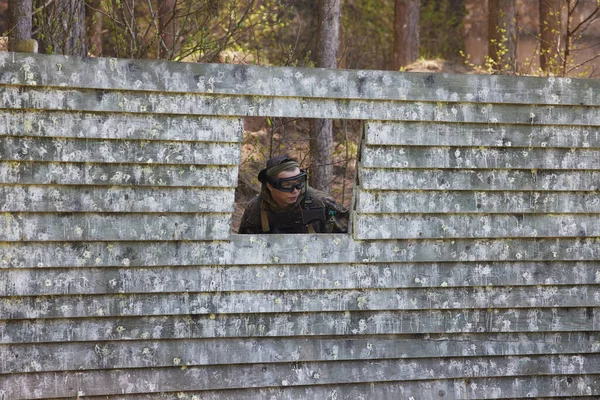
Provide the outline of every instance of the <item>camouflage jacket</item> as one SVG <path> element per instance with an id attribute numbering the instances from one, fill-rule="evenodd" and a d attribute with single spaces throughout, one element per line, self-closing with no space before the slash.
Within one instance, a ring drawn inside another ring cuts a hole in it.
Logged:
<path id="1" fill-rule="evenodd" d="M 250 201 L 243 215 L 239 230 L 239 234 L 282 233 L 309 233 L 308 225 L 302 223 L 302 210 L 315 211 L 320 212 L 324 209 L 325 220 L 318 220 L 310 223 L 315 233 L 345 233 L 348 229 L 349 211 L 325 193 L 307 186 L 306 192 L 301 195 L 296 205 L 287 209 L 282 209 L 277 206 L 271 197 L 268 190 L 264 187 L 259 195 Z M 261 217 L 261 209 L 264 203 L 270 231 L 263 232 Z"/>

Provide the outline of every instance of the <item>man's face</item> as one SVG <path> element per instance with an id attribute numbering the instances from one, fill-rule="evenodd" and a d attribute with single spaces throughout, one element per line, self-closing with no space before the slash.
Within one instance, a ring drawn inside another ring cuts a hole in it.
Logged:
<path id="1" fill-rule="evenodd" d="M 288 207 L 296 202 L 300 193 L 300 189 L 294 188 L 293 192 L 285 192 L 275 189 L 271 184 L 267 182 L 266 184 L 268 189 L 270 190 L 271 196 L 276 203 L 279 207 L 284 208 Z M 275 178 L 278 179 L 290 178 L 300 174 L 300 168 L 294 168 L 294 169 L 283 171 L 278 174 Z"/>

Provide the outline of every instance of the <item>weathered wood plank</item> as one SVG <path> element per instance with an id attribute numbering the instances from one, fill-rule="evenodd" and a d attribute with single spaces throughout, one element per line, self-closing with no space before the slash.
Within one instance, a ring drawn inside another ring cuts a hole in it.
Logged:
<path id="1" fill-rule="evenodd" d="M 478 286 L 567 284 L 571 283 L 590 284 L 598 281 L 599 270 L 593 262 L 563 262 L 559 263 L 537 262 L 515 262 L 493 263 L 478 262 L 474 263 L 430 263 L 404 264 L 353 264 L 278 266 L 209 266 L 138 268 L 134 267 L 120 268 L 103 267 L 99 268 L 81 267 L 57 270 L 45 268 L 0 270 L 0 296 L 83 294 L 178 292 L 184 283 L 187 291 L 194 292 L 252 291 L 275 290 L 308 290 L 316 288 L 323 290 L 373 288 L 438 287 L 444 283 L 448 287 Z"/>
<path id="2" fill-rule="evenodd" d="M 335 312 L 368 310 L 377 311 L 459 309 L 516 308 L 522 309 L 561 307 L 596 307 L 600 298 L 600 285 L 537 286 L 533 287 L 498 287 L 450 288 L 443 285 L 439 288 L 418 289 L 301 291 L 293 292 L 276 291 L 246 292 L 188 293 L 183 286 L 180 293 L 121 294 L 116 298 L 112 295 L 100 295 L 46 296 L 7 298 L 0 304 L 0 314 L 5 319 L 62 318 L 82 318 L 92 316 L 151 316 L 189 314 L 233 314 Z"/>
<path id="3" fill-rule="evenodd" d="M 176 356 L 187 366 L 241 364 L 310 362 L 317 361 L 369 360 L 412 358 L 467 357 L 529 356 L 568 353 L 586 354 L 598 352 L 598 343 L 580 334 L 564 334 L 569 340 L 556 337 L 559 341 L 536 341 L 543 338 L 534 335 L 517 335 L 492 338 L 480 334 L 467 337 L 450 334 L 442 338 L 433 337 L 407 338 L 402 336 L 384 337 L 347 338 L 341 343 L 339 339 L 321 338 L 256 338 L 218 339 L 122 341 L 42 344 L 0 345 L 0 374 L 32 372 L 73 371 L 107 369 L 171 367 Z"/>
<path id="4" fill-rule="evenodd" d="M 111 140 L 48 138 L 37 138 L 33 137 L 23 138 L 4 137 L 0 142 L 0 158 L 5 161 L 75 162 L 113 163 L 164 164 L 225 165 L 238 165 L 240 157 L 240 145 L 228 143 L 186 142 L 177 141 L 173 142 Z"/>
<path id="5" fill-rule="evenodd" d="M 400 190 L 468 190 L 519 191 L 523 190 L 550 191 L 600 191 L 600 172 L 596 171 L 576 170 L 523 170 L 443 169 L 415 169 L 367 168 L 361 167 L 358 172 L 361 187 L 365 189 Z"/>
<path id="6" fill-rule="evenodd" d="M 466 146 L 481 147 L 521 147 L 532 148 L 536 147 L 549 148 L 561 147 L 566 148 L 600 148 L 600 132 L 597 127 L 587 127 L 516 125 L 488 124 L 454 124 L 431 122 L 409 122 L 399 123 L 375 121 L 371 121 L 366 124 L 365 144 L 373 145 L 445 146 L 460 147 Z"/>
<path id="7" fill-rule="evenodd" d="M 360 213 L 476 213 L 480 214 L 497 213 L 549 213 L 553 214 L 600 213 L 600 192 L 550 192 L 530 191 L 526 192 L 444 191 L 357 191 L 356 211 Z"/>
<path id="8" fill-rule="evenodd" d="M 238 166 L 187 165 L 109 164 L 79 163 L 49 163 L 27 162 L 0 162 L 0 184 L 73 185 L 116 186 L 158 186 L 197 187 L 233 187 L 237 186 Z"/>
<path id="9" fill-rule="evenodd" d="M 455 339 L 464 343 L 478 340 L 494 342 L 513 341 L 543 343 L 589 343 L 592 349 L 597 349 L 599 341 L 600 313 L 597 308 L 537 308 L 525 310 L 510 309 L 446 310 L 359 311 L 271 314 L 238 314 L 180 315 L 149 317 L 90 317 L 82 319 L 52 319 L 0 320 L 0 344 L 81 342 L 186 339 L 282 337 L 308 336 L 311 341 L 320 336 L 336 336 L 335 340 L 357 335 L 417 335 L 413 339 L 427 339 L 427 335 L 436 335 L 428 339 L 444 342 L 457 334 L 476 335 Z"/>
<path id="10" fill-rule="evenodd" d="M 437 147 L 371 146 L 363 147 L 362 156 L 362 163 L 365 167 L 386 168 L 454 168 L 479 169 L 527 169 L 535 171 L 544 169 L 559 170 L 600 170 L 600 150 L 580 149 L 504 148 Z"/>
<path id="11" fill-rule="evenodd" d="M 360 240 L 387 239 L 458 238 L 508 238 L 541 237 L 600 237 L 600 214 L 560 214 L 556 215 L 538 214 L 487 214 L 483 215 L 471 214 L 356 214 L 354 219 L 355 229 L 355 237 Z"/>
<path id="12" fill-rule="evenodd" d="M 80 396 L 139 392 L 139 396 L 200 394 L 277 396 L 295 395 L 295 399 L 334 396 L 385 398 L 420 397 L 526 397 L 578 395 L 596 397 L 600 343 L 598 223 L 600 88 L 598 81 L 502 77 L 477 77 L 356 71 L 349 72 L 233 66 L 203 66 L 131 61 L 0 54 L 0 134 L 6 138 L 0 145 L 0 203 L 4 209 L 0 253 L 0 398 Z M 443 216 L 465 233 L 463 222 L 480 224 L 481 213 L 539 214 L 483 216 L 493 234 L 520 233 L 539 225 L 541 234 L 582 234 L 594 237 L 415 240 L 358 240 L 348 235 L 229 235 L 229 214 L 217 241 L 186 241 L 205 228 L 188 212 L 213 211 L 208 204 L 195 207 L 192 193 L 227 193 L 227 199 L 214 206 L 231 213 L 232 189 L 236 184 L 238 156 L 226 167 L 146 164 L 157 158 L 163 145 L 178 146 L 179 162 L 197 164 L 197 147 L 221 142 L 239 148 L 241 121 L 229 118 L 221 141 L 216 120 L 204 114 L 376 119 L 418 122 L 396 125 L 374 139 L 365 152 L 382 149 L 381 169 L 369 169 L 369 157 L 362 157 L 361 187 L 378 190 L 397 187 L 416 194 L 360 192 L 367 219 L 374 213 L 437 212 L 474 213 Z M 417 169 L 428 163 L 448 170 L 385 169 L 405 156 L 393 153 L 407 144 Z M 462 151 L 427 160 L 426 145 Z M 157 230 L 152 235 L 138 234 L 143 214 Z M 126 144 L 101 153 L 100 144 Z M 140 153 L 126 145 L 145 143 Z M 19 230 L 35 241 L 22 243 Z M 48 236 L 35 236 L 42 224 Z M 177 195 L 163 202 L 157 194 Z M 10 162 L 20 156 L 34 161 Z M 75 227 L 87 223 L 81 236 Z M 300 386 L 286 392 L 284 384 Z M 180 237 L 168 236 L 182 228 Z"/>
<path id="13" fill-rule="evenodd" d="M 7 212 L 133 212 L 137 213 L 174 212 L 232 212 L 234 203 L 234 190 L 227 188 L 153 188 L 133 186 L 125 187 L 120 186 L 108 187 L 70 186 L 9 185 L 0 187 L 0 211 Z"/>
<path id="14" fill-rule="evenodd" d="M 358 259 L 361 263 L 408 262 L 498 261 L 597 261 L 600 253 L 600 242 L 596 238 L 508 239 L 397 240 L 375 241 L 356 241 L 348 235 L 231 235 L 228 241 L 216 242 L 154 242 L 144 243 L 132 241 L 126 242 L 65 242 L 59 243 L 27 242 L 0 242 L 0 268 L 70 267 L 75 266 L 121 266 L 124 258 L 128 259 L 131 266 L 222 265 L 322 264 L 355 263 Z"/>
<path id="15" fill-rule="evenodd" d="M 123 90 L 133 90 L 260 95 L 295 97 L 321 97 L 337 99 L 366 98 L 407 100 L 480 102 L 489 103 L 499 102 L 529 104 L 557 104 L 600 105 L 600 85 L 597 80 L 589 79 L 519 77 L 498 75 L 466 75 L 349 70 L 333 70 L 242 65 L 184 63 L 98 58 L 81 59 L 72 57 L 9 53 L 0 53 L 0 84 L 19 85 L 62 86 Z M 90 69 L 96 73 L 89 74 Z"/>
<path id="16" fill-rule="evenodd" d="M 509 123 L 533 125 L 573 125 L 600 126 L 600 107 L 568 106 L 546 106 L 505 104 L 429 103 L 406 101 L 400 102 L 356 99 L 352 100 L 334 100 L 316 97 L 308 98 L 225 95 L 207 95 L 191 93 L 127 92 L 107 91 L 98 96 L 98 91 L 50 88 L 0 86 L 0 107 L 12 110 L 35 109 L 62 111 L 188 115 L 256 116 L 376 120 L 487 123 Z"/>
<path id="17" fill-rule="evenodd" d="M 427 381 L 377 382 L 357 384 L 316 385 L 300 387 L 287 387 L 279 386 L 272 388 L 227 390 L 228 391 L 192 391 L 135 395 L 104 396 L 100 397 L 90 396 L 85 398 L 91 400 L 122 399 L 129 400 L 141 400 L 166 399 L 175 400 L 183 398 L 209 400 L 244 400 L 267 399 L 289 400 L 308 399 L 334 399 L 341 400 L 372 399 L 436 399 L 453 400 L 476 399 L 506 399 L 535 398 L 539 400 L 550 400 L 566 396 L 581 397 L 588 396 L 599 397 L 600 375 L 563 375 L 561 376 L 540 376 L 495 378 L 442 379 Z"/>
<path id="18" fill-rule="evenodd" d="M 124 240 L 151 241 L 174 240 L 220 240 L 227 239 L 231 234 L 231 214 L 223 213 L 214 213 L 206 214 L 194 213 L 164 214 L 160 213 L 148 214 L 137 213 L 133 214 L 110 213 L 106 214 L 94 213 L 5 213 L 0 216 L 0 241 L 65 241 Z"/>
<path id="19" fill-rule="evenodd" d="M 178 391 L 249 388 L 359 383 L 389 381 L 427 381 L 433 376 L 443 379 L 503 377 L 527 377 L 534 371 L 543 376 L 584 375 L 600 373 L 600 355 L 581 355 L 480 358 L 461 358 L 380 360 L 376 362 L 354 361 L 291 363 L 189 367 L 185 365 L 185 360 L 178 360 L 174 357 L 174 367 L 164 368 L 68 372 L 43 372 L 0 376 L 0 387 L 8 388 L 5 395 L 9 398 L 42 398 L 51 393 L 55 397 L 132 393 L 152 393 Z"/>
<path id="20" fill-rule="evenodd" d="M 235 266 L 145 267 L 76 267 L 70 268 L 0 269 L 0 296 L 23 296 L 42 295 L 181 292 L 182 287 L 189 292 L 285 291 L 312 290 L 426 288 L 436 287 L 509 286 L 592 284 L 600 282 L 600 269 L 595 261 L 587 262 L 523 262 L 403 263 L 303 265 Z"/>
<path id="21" fill-rule="evenodd" d="M 243 134 L 243 121 L 238 118 L 200 116 L 202 117 L 122 114 L 101 114 L 61 112 L 37 110 L 0 110 L 0 136 L 18 136 L 39 137 L 138 140 L 187 141 L 230 142 L 241 142 Z"/>

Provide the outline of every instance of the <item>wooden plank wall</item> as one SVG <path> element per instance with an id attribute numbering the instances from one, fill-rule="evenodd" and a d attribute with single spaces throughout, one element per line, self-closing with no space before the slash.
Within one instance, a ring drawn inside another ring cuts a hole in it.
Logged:
<path id="1" fill-rule="evenodd" d="M 600 82 L 591 80 L 324 70 L 230 65 L 206 65 L 0 53 L 0 365 L 0 399 L 68 398 L 161 399 L 435 399 L 600 397 Z M 365 119 L 351 234 L 345 235 L 231 235 L 231 220 L 243 127 L 241 118 L 245 115 Z"/>

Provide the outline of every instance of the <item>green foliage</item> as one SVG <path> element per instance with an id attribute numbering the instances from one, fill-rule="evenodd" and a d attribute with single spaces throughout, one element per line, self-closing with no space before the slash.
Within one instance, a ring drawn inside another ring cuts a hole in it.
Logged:
<path id="1" fill-rule="evenodd" d="M 342 33 L 340 51 L 340 66 L 344 68 L 357 69 L 388 69 L 392 62 L 394 37 L 394 0 L 348 0 L 343 3 L 342 18 Z"/>
<path id="2" fill-rule="evenodd" d="M 33 0 L 32 4 L 33 10 L 32 20 L 34 28 L 33 36 L 40 44 L 40 49 L 48 54 L 86 55 L 87 51 L 85 33 L 85 21 L 79 17 L 84 15 L 83 9 L 84 5 L 83 0 L 73 1 L 56 2 L 41 0 Z"/>
<path id="3" fill-rule="evenodd" d="M 499 73 L 504 74 L 516 74 L 517 72 L 514 67 L 515 60 L 507 60 L 507 56 L 509 52 L 507 30 L 505 27 L 496 27 L 499 39 L 490 39 L 489 43 L 489 47 L 495 51 L 490 51 L 484 58 L 484 63 L 483 67 L 474 64 L 470 62 L 470 57 L 460 50 L 460 55 L 465 59 L 465 63 L 477 71 L 481 72 L 485 72 L 489 74 Z M 495 53 L 496 57 L 491 56 L 491 54 Z"/>
<path id="4" fill-rule="evenodd" d="M 518 70 L 504 61 L 500 61 L 507 52 L 506 43 L 508 39 L 504 27 L 496 27 L 500 34 L 498 40 L 492 39 L 489 44 L 497 51 L 498 60 L 494 59 L 489 55 L 485 56 L 485 61 L 483 66 L 474 65 L 470 59 L 470 55 L 460 52 L 466 63 L 479 72 L 544 76 L 558 76 L 593 77 L 597 72 L 592 63 L 595 60 L 600 59 L 600 53 L 591 51 L 595 46 L 589 44 L 592 35 L 590 27 L 600 22 L 600 2 L 593 3 L 589 2 L 583 3 L 576 0 L 566 0 L 559 2 L 551 2 L 545 3 L 548 7 L 548 14 L 543 16 L 539 24 L 539 32 L 532 32 L 521 26 L 516 26 L 522 36 L 529 36 L 535 40 L 536 45 L 531 54 L 518 60 Z M 518 2 L 521 12 L 525 9 L 522 2 Z"/>
<path id="5" fill-rule="evenodd" d="M 155 1 L 125 0 L 90 0 L 88 6 L 91 11 L 100 14 L 104 32 L 108 34 L 102 36 L 103 56 L 126 58 L 145 58 L 156 59 L 161 58 L 178 61 L 207 62 L 223 61 L 228 62 L 248 62 L 258 59 L 262 63 L 268 63 L 268 57 L 262 62 L 263 50 L 271 47 L 262 45 L 279 30 L 284 29 L 287 25 L 288 11 L 284 0 L 176 0 L 173 7 L 165 10 Z M 171 31 L 161 30 L 161 26 L 172 26 Z"/>
<path id="6" fill-rule="evenodd" d="M 263 0 L 254 13 L 250 14 L 245 22 L 245 28 L 249 32 L 231 46 L 231 50 L 241 53 L 248 54 L 252 54 L 253 62 L 259 64 L 290 65 L 293 56 L 293 52 L 281 50 L 284 45 L 287 32 L 293 28 L 292 23 L 296 15 L 294 8 L 287 5 L 285 1 L 281 0 Z M 291 44 L 285 47 L 291 48 Z"/>
<path id="7" fill-rule="evenodd" d="M 315 39 L 317 34 L 317 2 L 305 0 L 289 0 L 282 3 L 279 11 L 277 23 L 273 25 L 273 29 L 263 29 L 259 30 L 254 46 L 258 49 L 263 56 L 260 61 L 266 60 L 273 65 L 307 67 L 314 67 L 315 63 L 313 56 L 316 43 Z"/>
<path id="8" fill-rule="evenodd" d="M 464 18 L 467 13 L 464 4 L 464 0 L 421 0 L 420 17 L 420 52 L 421 56 L 427 59 L 441 58 L 450 60 L 459 58 L 461 51 L 464 51 L 463 33 L 464 23 Z"/>
<path id="9" fill-rule="evenodd" d="M 541 16 L 540 27 L 540 32 L 535 33 L 521 31 L 534 37 L 538 44 L 531 56 L 526 58 L 522 64 L 525 74 L 545 76 L 564 76 L 589 77 L 597 73 L 591 62 L 600 58 L 600 54 L 596 49 L 593 53 L 589 50 L 596 48 L 586 43 L 586 36 L 590 34 L 590 28 L 600 22 L 600 1 L 596 1 L 596 5 L 575 0 L 566 0 L 558 3 L 548 2 L 548 15 Z"/>

